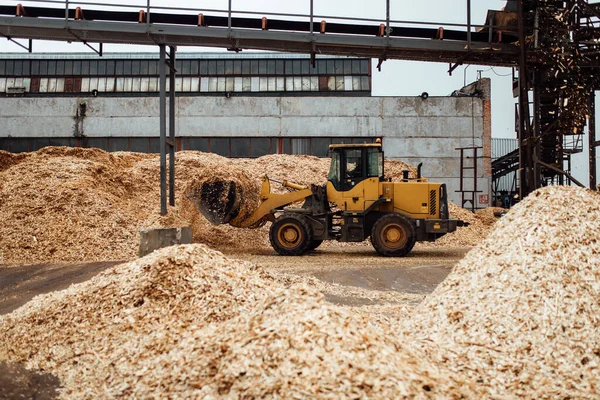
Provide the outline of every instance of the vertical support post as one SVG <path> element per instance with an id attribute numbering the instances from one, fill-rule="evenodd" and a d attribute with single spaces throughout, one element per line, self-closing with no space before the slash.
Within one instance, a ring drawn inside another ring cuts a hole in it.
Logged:
<path id="1" fill-rule="evenodd" d="M 460 151 L 460 185 L 459 183 L 460 191 L 463 192 L 464 191 L 463 182 L 464 184 L 465 160 L 464 149 L 459 149 Z M 465 199 L 463 197 L 463 203 L 459 206 L 464 207 L 465 205 L 464 201 Z"/>
<path id="2" fill-rule="evenodd" d="M 166 48 L 164 44 L 160 44 L 160 60 L 159 64 L 160 96 L 159 104 L 160 124 L 160 191 L 161 215 L 167 215 L 166 175 Z"/>
<path id="3" fill-rule="evenodd" d="M 149 33 L 150 17 L 150 13 L 151 3 L 150 5 L 151 0 L 147 0 L 146 15 L 146 24 L 147 30 Z"/>
<path id="4" fill-rule="evenodd" d="M 598 183 L 596 175 L 597 168 L 596 161 L 596 135 L 595 100 L 595 93 L 593 90 L 590 97 L 590 111 L 589 122 L 588 126 L 589 132 L 588 138 L 589 144 L 589 179 L 590 189 L 595 190 Z"/>
<path id="5" fill-rule="evenodd" d="M 229 31 L 231 31 L 232 25 L 232 15 L 231 17 L 232 11 L 232 0 L 229 0 L 228 3 L 228 27 Z"/>
<path id="6" fill-rule="evenodd" d="M 531 136 L 531 127 L 529 109 L 528 80 L 526 58 L 525 29 L 525 16 L 523 0 L 517 0 L 518 18 L 519 48 L 520 52 L 519 59 L 519 102 L 518 106 L 519 112 L 518 141 L 519 139 L 519 170 L 520 174 L 519 181 L 519 194 L 521 200 L 532 191 L 536 189 L 533 183 L 533 168 Z"/>
<path id="7" fill-rule="evenodd" d="M 170 46 L 170 61 L 171 65 L 170 74 L 169 108 L 169 140 L 170 138 L 169 149 L 169 205 L 175 206 L 175 109 L 176 105 L 175 100 L 175 85 L 176 71 L 175 67 L 176 61 L 176 46 Z"/>
<path id="8" fill-rule="evenodd" d="M 488 29 L 489 29 L 488 36 L 489 43 L 492 43 L 493 41 L 493 37 L 495 20 L 495 16 L 493 13 L 490 18 L 489 26 Z M 469 34 L 470 36 L 470 33 Z"/>
<path id="9" fill-rule="evenodd" d="M 534 70 L 532 73 L 533 85 L 532 89 L 533 99 L 533 125 L 529 131 L 529 136 L 534 143 L 530 146 L 528 151 L 532 161 L 531 161 L 532 179 L 533 190 L 541 187 L 541 169 L 538 163 L 532 162 L 536 159 L 540 159 L 542 146 L 539 140 L 538 140 L 542 134 L 541 127 L 542 120 L 541 109 L 541 100 L 540 98 L 542 89 L 541 74 L 539 70 Z M 529 103 L 525 106 L 529 109 Z M 561 164 L 560 169 L 564 168 Z"/>
<path id="10" fill-rule="evenodd" d="M 473 154 L 474 160 L 473 159 L 474 166 L 473 164 L 474 176 L 474 184 L 472 202 L 472 211 L 475 211 L 476 207 L 476 203 L 478 190 L 478 178 L 477 174 L 478 154 L 478 148 L 474 146 L 473 150 Z"/>
<path id="11" fill-rule="evenodd" d="M 472 41 L 471 34 L 471 0 L 467 0 L 467 49 L 469 53 L 471 50 L 471 39 Z"/>
<path id="12" fill-rule="evenodd" d="M 66 0 L 65 3 L 65 28 L 68 28 L 69 12 L 69 0 Z"/>
<path id="13" fill-rule="evenodd" d="M 314 24 L 313 26 L 314 20 L 314 0 L 310 0 L 310 29 L 311 41 L 313 36 L 314 30 Z"/>
<path id="14" fill-rule="evenodd" d="M 386 37 L 388 41 L 388 45 L 389 44 L 390 32 L 391 31 L 390 26 L 390 0 L 386 0 Z"/>

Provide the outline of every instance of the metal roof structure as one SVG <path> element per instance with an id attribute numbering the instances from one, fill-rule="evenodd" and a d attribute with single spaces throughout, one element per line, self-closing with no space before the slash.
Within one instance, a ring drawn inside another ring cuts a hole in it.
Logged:
<path id="1" fill-rule="evenodd" d="M 595 149 L 600 143 L 595 139 L 594 90 L 600 87 L 600 2 L 584 0 L 526 0 L 508 1 L 504 14 L 513 20 L 496 25 L 494 13 L 488 14 L 487 26 L 471 24 L 471 0 L 467 0 L 467 24 L 435 23 L 393 20 L 390 14 L 390 0 L 386 0 L 386 14 L 384 20 L 314 15 L 314 0 L 310 0 L 310 14 L 282 14 L 253 11 L 234 11 L 230 0 L 226 10 L 208 10 L 155 6 L 148 0 L 144 10 L 132 5 L 45 0 L 29 1 L 41 7 L 0 5 L 0 35 L 10 39 L 29 39 L 29 46 L 19 45 L 31 51 L 33 39 L 82 42 L 102 56 L 102 43 L 156 45 L 160 47 L 161 117 L 161 212 L 166 213 L 165 146 L 170 145 L 171 162 L 173 161 L 174 113 L 170 110 L 170 139 L 166 140 L 166 67 L 170 69 L 171 89 L 174 85 L 176 46 L 219 47 L 238 52 L 244 49 L 250 49 L 310 54 L 311 61 L 322 54 L 377 58 L 380 64 L 387 59 L 413 60 L 450 63 L 449 74 L 460 64 L 519 67 L 519 120 L 518 124 L 520 187 L 522 197 L 557 177 L 562 184 L 564 176 L 575 182 L 562 168 L 564 161 L 563 138 L 582 131 L 589 115 L 590 135 L 590 170 L 595 171 Z M 533 112 L 530 116 L 530 91 L 533 91 Z M 596 179 L 592 171 L 589 186 L 595 186 Z M 99 49 L 93 48 L 92 43 L 100 43 Z M 174 205 L 174 194 L 171 190 L 170 197 Z M 172 89 L 170 95 L 173 102 L 174 93 Z M 174 175 L 171 163 L 171 180 Z"/>
<path id="2" fill-rule="evenodd" d="M 396 59 L 509 66 L 517 65 L 518 49 L 513 43 L 517 38 L 509 35 L 497 36 L 490 33 L 493 27 L 487 27 L 489 32 L 472 32 L 472 28 L 483 28 L 482 26 L 455 24 L 439 24 L 460 29 L 446 29 L 419 22 L 390 20 L 389 8 L 386 20 L 355 19 L 345 18 L 343 22 L 330 22 L 340 17 L 291 14 L 279 14 L 225 10 L 208 10 L 168 7 L 152 7 L 148 1 L 147 9 L 141 10 L 136 6 L 95 3 L 75 3 L 67 1 L 39 0 L 34 2 L 49 7 L 0 6 L 0 35 L 10 38 L 39 39 L 91 43 L 120 43 L 144 45 L 198 46 L 227 48 L 233 50 L 252 49 L 319 54 L 346 55 L 386 59 Z M 252 18 L 249 14 L 266 16 Z M 116 10 L 98 9 L 110 7 Z"/>

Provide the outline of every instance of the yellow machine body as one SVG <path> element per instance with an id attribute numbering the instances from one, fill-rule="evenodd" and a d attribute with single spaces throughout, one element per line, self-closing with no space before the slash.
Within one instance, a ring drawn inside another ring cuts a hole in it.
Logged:
<path id="1" fill-rule="evenodd" d="M 449 219 L 446 188 L 444 184 L 431 182 L 420 176 L 420 166 L 416 178 L 409 178 L 409 172 L 405 171 L 402 179 L 396 182 L 384 177 L 383 154 L 380 143 L 369 144 L 331 145 L 332 157 L 328 181 L 324 186 L 313 185 L 309 187 L 267 177 L 263 178 L 259 206 L 249 217 L 237 215 L 236 208 L 239 200 L 233 184 L 226 182 L 217 182 L 203 189 L 198 204 L 200 211 L 212 221 L 218 223 L 229 223 L 234 226 L 244 228 L 255 228 L 271 221 L 270 241 L 276 251 L 283 255 L 299 255 L 314 249 L 324 240 L 336 240 L 344 242 L 360 242 L 370 237 L 373 245 L 380 254 L 388 256 L 403 256 L 409 253 L 416 241 L 432 241 L 456 229 L 460 221 Z M 290 191 L 283 194 L 271 193 L 271 182 L 277 182 Z M 221 207 L 217 207 L 222 199 L 228 199 Z"/>
<path id="2" fill-rule="evenodd" d="M 390 201 L 376 206 L 373 210 L 383 212 L 397 212 L 414 219 L 440 219 L 439 207 L 440 201 L 440 184 L 420 181 L 394 182 L 380 182 L 378 178 L 369 178 L 359 183 L 352 189 L 348 191 L 337 191 L 331 182 L 327 182 L 327 195 L 329 202 L 336 204 L 343 211 L 350 211 L 361 212 L 366 210 L 379 199 L 383 197 Z"/>

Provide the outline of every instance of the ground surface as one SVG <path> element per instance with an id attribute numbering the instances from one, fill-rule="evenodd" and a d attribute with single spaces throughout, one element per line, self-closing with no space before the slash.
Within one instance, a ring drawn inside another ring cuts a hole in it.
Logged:
<path id="1" fill-rule="evenodd" d="M 350 306 L 382 304 L 381 295 L 375 303 L 370 293 L 395 292 L 423 295 L 430 293 L 449 273 L 454 265 L 465 255 L 469 248 L 417 248 L 406 258 L 387 258 L 378 256 L 370 245 L 358 245 L 345 247 L 327 246 L 300 257 L 281 257 L 271 250 L 243 251 L 228 249 L 223 251 L 226 255 L 256 263 L 269 271 L 308 276 L 339 286 L 340 290 L 326 294 L 326 299 L 335 304 Z M 73 284 L 87 280 L 119 262 L 96 262 L 92 263 L 60 263 L 20 266 L 0 265 L 0 314 L 9 313 L 26 303 L 36 295 L 64 289 Z M 56 397 L 59 386 L 58 378 L 40 371 L 30 371 L 17 364 L 0 362 L 0 399 L 28 398 L 33 399 L 51 399 Z M 413 303 L 420 297 L 409 297 L 407 304 Z M 362 289 L 357 292 L 354 288 Z"/>
<path id="2" fill-rule="evenodd" d="M 284 257 L 276 255 L 273 250 L 259 250 L 252 252 L 229 249 L 224 250 L 225 255 L 257 263 L 269 271 L 316 277 L 321 280 L 345 287 L 355 287 L 376 291 L 391 291 L 420 294 L 428 294 L 447 276 L 453 266 L 465 255 L 469 248 L 417 248 L 406 258 L 392 258 L 380 257 L 368 244 L 348 247 L 323 247 L 301 257 Z M 36 295 L 64 289 L 74 283 L 82 282 L 89 279 L 101 271 L 114 265 L 119 262 L 95 262 L 93 263 L 60 263 L 19 266 L 0 265 L 0 314 L 9 313 L 29 301 Z M 351 300 L 339 298 L 329 298 L 333 303 L 346 304 Z"/>
<path id="3" fill-rule="evenodd" d="M 64 289 L 75 283 L 86 281 L 101 271 L 119 263 L 117 262 L 95 262 L 93 263 L 60 263 L 19 266 L 12 266 L 0 265 L 0 314 L 6 314 L 25 304 L 36 295 Z"/>
<path id="4" fill-rule="evenodd" d="M 318 249 L 301 257 L 283 257 L 275 255 L 273 251 L 238 252 L 234 249 L 225 250 L 225 254 L 259 264 L 269 271 L 311 276 L 327 282 L 345 287 L 356 287 L 372 291 L 392 291 L 416 294 L 430 294 L 440 282 L 444 280 L 456 263 L 463 258 L 470 248 L 466 247 L 416 248 L 406 257 L 398 258 L 380 257 L 370 245 L 361 245 L 342 247 L 331 246 Z M 356 297 L 336 296 L 327 295 L 327 299 L 335 304 L 348 305 L 367 304 Z"/>

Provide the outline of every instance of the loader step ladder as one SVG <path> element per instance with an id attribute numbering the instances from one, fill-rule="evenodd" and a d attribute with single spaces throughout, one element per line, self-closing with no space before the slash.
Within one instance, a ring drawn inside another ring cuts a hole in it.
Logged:
<path id="1" fill-rule="evenodd" d="M 455 191 L 461 194 L 461 207 L 466 208 L 466 203 L 471 203 L 470 210 L 475 212 L 476 206 L 476 199 L 477 193 L 482 193 L 482 191 L 478 190 L 477 179 L 477 162 L 479 157 L 478 150 L 483 148 L 480 146 L 471 146 L 469 147 L 464 147 L 454 149 L 460 151 L 460 173 L 459 190 Z M 468 185 L 468 180 L 472 180 L 472 185 Z M 471 151 L 472 156 L 467 155 Z M 467 189 L 467 187 L 472 187 L 472 189 Z"/>

